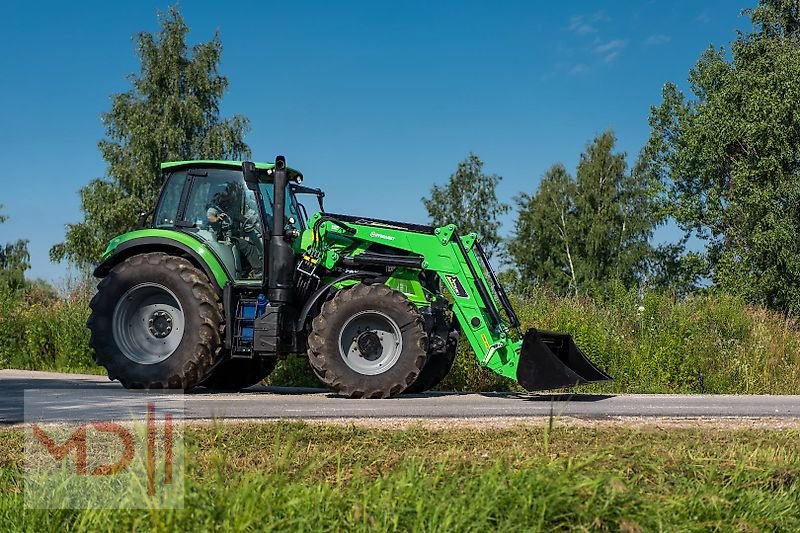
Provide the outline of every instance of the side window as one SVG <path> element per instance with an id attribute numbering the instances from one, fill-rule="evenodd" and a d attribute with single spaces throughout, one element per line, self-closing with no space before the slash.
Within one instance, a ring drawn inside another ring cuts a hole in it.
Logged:
<path id="1" fill-rule="evenodd" d="M 207 243 L 235 277 L 242 280 L 261 278 L 263 267 L 263 236 L 254 193 L 246 188 L 241 172 L 221 169 L 211 169 L 193 174 L 193 179 L 183 218 L 187 222 L 193 224 L 197 235 Z"/>
<path id="2" fill-rule="evenodd" d="M 179 172 L 170 174 L 164 187 L 155 213 L 153 219 L 154 227 L 174 226 L 177 216 L 177 212 L 186 177 L 186 172 Z"/>
<path id="3" fill-rule="evenodd" d="M 205 177 L 195 176 L 192 182 L 192 186 L 183 219 L 188 222 L 193 223 L 200 228 L 206 226 L 206 212 L 212 201 L 213 191 L 218 189 L 220 186 L 224 187 L 226 183 L 215 184 Z"/>
<path id="4" fill-rule="evenodd" d="M 272 231 L 272 224 L 273 212 L 272 208 L 273 202 L 272 192 L 273 188 L 271 184 L 260 183 L 259 186 L 264 204 L 265 215 L 267 218 L 266 223 L 270 231 Z"/>
<path id="5" fill-rule="evenodd" d="M 289 187 L 287 189 L 286 207 L 287 215 L 287 224 L 289 218 L 293 218 L 295 223 L 291 225 L 298 231 L 302 231 L 304 229 L 303 226 L 304 221 L 298 209 L 295 198 L 290 193 Z"/>
<path id="6" fill-rule="evenodd" d="M 294 198 L 289 187 L 286 188 L 285 211 L 285 221 L 288 226 L 291 226 L 300 231 L 304 229 L 301 222 L 301 218 L 296 206 Z M 266 214 L 268 218 L 267 223 L 272 231 L 272 210 L 274 191 L 272 183 L 266 184 L 263 183 L 259 185 L 265 205 Z M 293 224 L 289 222 L 290 218 L 294 220 Z"/>

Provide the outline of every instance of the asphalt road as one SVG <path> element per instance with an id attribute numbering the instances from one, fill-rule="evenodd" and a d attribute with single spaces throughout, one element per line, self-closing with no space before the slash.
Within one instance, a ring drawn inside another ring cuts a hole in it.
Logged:
<path id="1" fill-rule="evenodd" d="M 541 394 L 489 393 L 434 393 L 404 396 L 385 400 L 357 400 L 342 398 L 326 390 L 267 387 L 258 386 L 239 393 L 212 393 L 201 391 L 181 395 L 183 418 L 188 419 L 370 419 L 414 418 L 425 419 L 460 418 L 474 419 L 503 417 L 538 418 L 554 415 L 585 419 L 632 418 L 707 419 L 780 419 L 800 422 L 800 396 L 659 395 Z M 118 410 L 121 416 L 130 398 L 140 398 L 102 376 L 6 370 L 0 370 L 0 424 L 18 424 L 26 420 L 54 421 L 71 420 L 85 416 L 89 418 L 100 409 L 106 417 Z"/>

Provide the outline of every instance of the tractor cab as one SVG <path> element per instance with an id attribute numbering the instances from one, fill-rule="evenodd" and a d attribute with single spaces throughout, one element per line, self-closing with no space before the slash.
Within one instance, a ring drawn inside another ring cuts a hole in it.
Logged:
<path id="1" fill-rule="evenodd" d="M 165 162 L 161 166 L 164 183 L 152 220 L 152 228 L 177 230 L 191 235 L 207 246 L 222 264 L 233 281 L 242 283 L 261 282 L 264 273 L 265 245 L 272 233 L 274 196 L 273 180 L 274 163 L 254 163 L 254 168 L 257 185 L 249 187 L 245 180 L 241 161 L 204 161 Z M 296 196 L 305 193 L 315 194 L 321 200 L 323 192 L 300 185 L 302 174 L 294 169 L 287 169 L 289 181 L 284 204 L 284 233 L 291 239 L 299 235 L 306 227 L 308 216 L 306 209 Z"/>

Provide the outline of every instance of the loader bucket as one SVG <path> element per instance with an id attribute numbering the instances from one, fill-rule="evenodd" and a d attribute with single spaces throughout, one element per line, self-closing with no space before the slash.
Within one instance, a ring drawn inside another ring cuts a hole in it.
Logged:
<path id="1" fill-rule="evenodd" d="M 554 389 L 613 379 L 589 361 L 576 345 L 570 335 L 529 329 L 524 336 L 517 369 L 517 380 L 527 391 Z"/>

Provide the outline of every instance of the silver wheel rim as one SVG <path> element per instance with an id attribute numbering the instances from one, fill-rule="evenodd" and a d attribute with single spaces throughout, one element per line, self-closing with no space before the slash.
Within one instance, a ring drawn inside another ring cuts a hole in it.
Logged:
<path id="1" fill-rule="evenodd" d="M 147 365 L 156 364 L 165 360 L 178 348 L 184 333 L 184 314 L 180 303 L 172 291 L 162 285 L 154 283 L 145 283 L 133 287 L 126 292 L 116 305 L 112 319 L 114 340 L 125 357 L 137 363 Z"/>
<path id="2" fill-rule="evenodd" d="M 377 375 L 385 372 L 392 368 L 398 360 L 402 352 L 402 335 L 396 322 L 387 315 L 379 311 L 373 310 L 365 310 L 354 315 L 348 319 L 342 328 L 339 337 L 339 346 L 340 354 L 347 366 L 362 375 Z"/>

